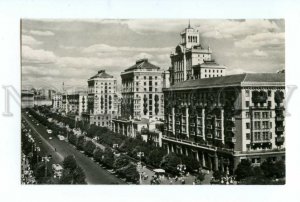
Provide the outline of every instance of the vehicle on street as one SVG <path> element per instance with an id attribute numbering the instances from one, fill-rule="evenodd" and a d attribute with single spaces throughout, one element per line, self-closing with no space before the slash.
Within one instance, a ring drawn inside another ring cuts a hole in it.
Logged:
<path id="1" fill-rule="evenodd" d="M 49 140 L 52 140 L 54 138 L 50 137 L 49 136 Z"/>
<path id="2" fill-rule="evenodd" d="M 52 134 L 52 130 L 48 129 L 47 128 L 47 133 L 50 134 Z"/>

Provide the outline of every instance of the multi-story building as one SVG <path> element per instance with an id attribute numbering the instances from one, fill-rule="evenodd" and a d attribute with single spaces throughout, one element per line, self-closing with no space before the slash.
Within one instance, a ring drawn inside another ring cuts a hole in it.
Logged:
<path id="1" fill-rule="evenodd" d="M 113 120 L 114 123 L 113 128 L 116 132 L 120 132 L 125 135 L 135 136 L 137 131 L 141 131 L 142 128 L 146 128 L 151 123 L 159 120 L 163 120 L 164 116 L 164 96 L 162 90 L 163 87 L 169 87 L 169 73 L 160 69 L 160 67 L 152 64 L 146 59 L 142 59 L 135 62 L 137 63 L 128 68 L 123 72 L 121 73 L 122 83 L 122 92 L 121 113 L 121 117 Z"/>
<path id="2" fill-rule="evenodd" d="M 86 93 L 84 92 L 76 92 L 74 93 L 67 93 L 62 95 L 62 106 L 63 110 L 66 114 L 70 116 L 74 116 L 75 118 L 80 119 L 82 118 L 83 113 L 87 112 L 87 102 L 88 98 Z"/>
<path id="3" fill-rule="evenodd" d="M 220 77 L 226 75 L 226 67 L 218 64 L 212 58 L 212 51 L 209 47 L 204 49 L 200 42 L 200 36 L 199 31 L 193 28 L 190 25 L 180 33 L 181 37 L 181 43 L 175 48 L 175 52 L 170 55 L 171 60 L 170 75 L 171 85 L 187 80 L 192 79 L 206 78 L 215 77 Z"/>
<path id="4" fill-rule="evenodd" d="M 88 109 L 85 115 L 85 120 L 92 124 L 105 127 L 111 127 L 111 119 L 115 116 L 117 116 L 118 110 L 118 103 L 119 99 L 117 95 L 117 80 L 113 76 L 106 73 L 105 70 L 99 70 L 97 74 L 88 79 Z"/>
<path id="5" fill-rule="evenodd" d="M 62 96 L 63 98 L 62 94 L 58 93 L 54 95 L 52 95 L 52 108 L 55 110 L 61 110 L 63 108 L 62 103 Z"/>
<path id="6" fill-rule="evenodd" d="M 227 167 L 232 171 L 242 159 L 250 159 L 254 165 L 259 165 L 259 163 L 268 158 L 274 160 L 285 159 L 284 111 L 285 79 L 285 74 L 262 73 L 260 74 L 243 74 L 185 81 L 174 85 L 169 88 L 164 89 L 165 101 L 165 125 L 164 134 L 162 139 L 163 147 L 169 151 L 187 155 L 197 160 L 205 167 L 216 170 L 223 170 Z"/>

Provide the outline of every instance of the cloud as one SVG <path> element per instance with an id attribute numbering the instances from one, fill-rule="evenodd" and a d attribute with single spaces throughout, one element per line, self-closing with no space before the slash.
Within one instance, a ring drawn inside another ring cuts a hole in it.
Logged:
<path id="1" fill-rule="evenodd" d="M 82 52 L 85 53 L 103 53 L 122 52 L 161 52 L 170 51 L 175 48 L 171 47 L 153 48 L 135 47 L 122 47 L 112 46 L 105 44 L 95 44 L 82 49 Z"/>
<path id="2" fill-rule="evenodd" d="M 284 33 L 273 33 L 269 32 L 267 33 L 260 33 L 252 35 L 250 35 L 243 39 L 234 43 L 235 47 L 239 48 L 243 48 L 247 49 L 265 47 L 273 47 L 284 46 L 285 41 L 285 37 Z"/>
<path id="3" fill-rule="evenodd" d="M 251 52 L 246 52 L 241 55 L 244 57 L 250 57 L 254 56 L 261 57 L 267 57 L 268 55 L 268 53 L 264 51 L 257 49 L 256 49 Z"/>
<path id="4" fill-rule="evenodd" d="M 35 64 L 41 63 L 45 64 L 50 63 L 55 63 L 57 58 L 53 52 L 41 49 L 32 49 L 31 47 L 27 46 L 22 46 L 22 63 L 37 63 Z"/>
<path id="5" fill-rule="evenodd" d="M 43 42 L 37 40 L 31 36 L 26 35 L 22 35 L 22 45 L 36 46 L 39 45 L 43 44 Z"/>
<path id="6" fill-rule="evenodd" d="M 54 36 L 55 34 L 53 32 L 49 31 L 44 31 L 36 30 L 32 30 L 28 32 L 33 35 L 44 36 Z"/>
<path id="7" fill-rule="evenodd" d="M 214 38 L 218 39 L 225 38 L 230 38 L 237 37 L 259 33 L 272 32 L 281 30 L 281 26 L 280 28 L 274 21 L 266 20 L 247 20 L 243 21 L 233 20 L 204 20 L 197 28 L 203 37 Z"/>

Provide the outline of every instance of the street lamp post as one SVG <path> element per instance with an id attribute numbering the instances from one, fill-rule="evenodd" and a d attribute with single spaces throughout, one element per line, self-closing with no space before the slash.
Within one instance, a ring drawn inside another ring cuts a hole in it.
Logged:
<path id="1" fill-rule="evenodd" d="M 42 157 L 42 160 L 45 164 L 45 177 L 47 177 L 47 168 L 48 170 L 47 165 L 48 163 L 52 157 L 50 156 L 44 156 L 46 157 Z"/>
<path id="2" fill-rule="evenodd" d="M 184 179 L 183 178 L 183 174 L 184 174 L 186 169 L 186 165 L 181 163 L 177 165 L 177 170 L 179 171 L 180 175 L 182 178 L 183 181 Z"/>
<path id="3" fill-rule="evenodd" d="M 140 160 L 137 165 L 137 171 L 138 169 L 140 179 L 139 180 L 141 185 L 142 183 L 142 166 L 141 159 L 144 155 L 144 152 L 138 152 L 137 155 L 140 159 Z"/>

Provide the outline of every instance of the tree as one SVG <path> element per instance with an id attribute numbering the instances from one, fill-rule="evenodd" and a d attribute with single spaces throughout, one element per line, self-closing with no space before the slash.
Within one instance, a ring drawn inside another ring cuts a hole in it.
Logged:
<path id="1" fill-rule="evenodd" d="M 79 136 L 77 139 L 77 145 L 76 146 L 78 150 L 84 150 L 84 143 L 85 141 L 84 136 Z"/>
<path id="2" fill-rule="evenodd" d="M 86 178 L 85 174 L 82 168 L 78 166 L 74 171 L 72 174 L 73 176 L 73 184 L 86 184 L 85 178 Z"/>
<path id="3" fill-rule="evenodd" d="M 186 170 L 190 172 L 194 172 L 194 171 L 199 169 L 200 168 L 200 164 L 198 160 L 197 162 L 197 160 L 192 158 L 189 156 L 182 155 L 181 157 L 182 163 L 186 165 Z"/>
<path id="4" fill-rule="evenodd" d="M 165 156 L 164 156 L 160 167 L 164 169 L 168 172 L 172 174 L 178 174 L 177 165 L 181 163 L 181 161 L 179 157 L 174 153 L 170 153 Z"/>
<path id="5" fill-rule="evenodd" d="M 113 165 L 114 169 L 117 169 L 127 166 L 130 162 L 128 157 L 124 155 L 120 155 L 120 156 L 116 158 Z"/>
<path id="6" fill-rule="evenodd" d="M 102 149 L 98 148 L 97 147 L 96 151 L 95 151 L 93 156 L 94 156 L 95 161 L 100 163 L 101 161 L 102 163 L 102 158 L 104 153 Z"/>
<path id="7" fill-rule="evenodd" d="M 103 156 L 103 162 L 107 167 L 112 168 L 114 163 L 114 155 L 111 149 L 109 148 L 105 148 Z"/>
<path id="8" fill-rule="evenodd" d="M 84 146 L 84 149 L 85 153 L 89 156 L 93 156 L 93 153 L 96 147 L 94 143 L 93 142 L 89 140 L 89 142 L 88 140 Z"/>
<path id="9" fill-rule="evenodd" d="M 74 156 L 70 155 L 68 156 L 65 158 L 64 157 L 63 165 L 64 169 L 70 169 L 71 172 L 75 170 L 77 167 L 77 163 Z"/>
<path id="10" fill-rule="evenodd" d="M 196 174 L 196 178 L 195 179 L 196 183 L 202 184 L 201 183 L 203 180 L 204 182 L 205 176 L 206 174 L 204 172 L 200 171 L 200 172 Z"/>
<path id="11" fill-rule="evenodd" d="M 270 178 L 283 178 L 285 175 L 285 163 L 282 161 L 273 162 L 270 158 L 262 163 L 260 167 L 263 172 L 265 177 Z"/>
<path id="12" fill-rule="evenodd" d="M 48 179 L 49 180 L 52 176 L 52 174 L 51 169 L 47 169 L 47 173 L 44 172 L 46 172 L 45 167 L 46 169 L 46 166 L 44 162 L 39 162 L 36 166 L 34 170 L 34 175 L 36 180 L 38 184 L 46 183 Z M 44 175 L 46 174 L 47 176 Z"/>
<path id="13" fill-rule="evenodd" d="M 151 151 L 150 152 L 148 156 L 148 163 L 156 167 L 159 167 L 164 155 L 165 155 L 165 152 L 162 150 L 157 148 Z"/>
<path id="14" fill-rule="evenodd" d="M 77 145 L 77 139 L 76 135 L 73 134 L 69 134 L 69 142 L 74 145 Z"/>
<path id="15" fill-rule="evenodd" d="M 139 178 L 139 174 L 137 170 L 136 166 L 131 163 L 128 164 L 128 165 L 122 168 L 118 169 L 118 171 L 117 171 L 120 176 L 124 177 L 129 181 L 133 182 L 137 182 Z"/>
<path id="16" fill-rule="evenodd" d="M 238 181 L 244 179 L 248 177 L 253 176 L 253 172 L 251 164 L 252 163 L 248 160 L 242 160 L 238 165 L 236 171 L 235 170 L 236 178 Z"/>

